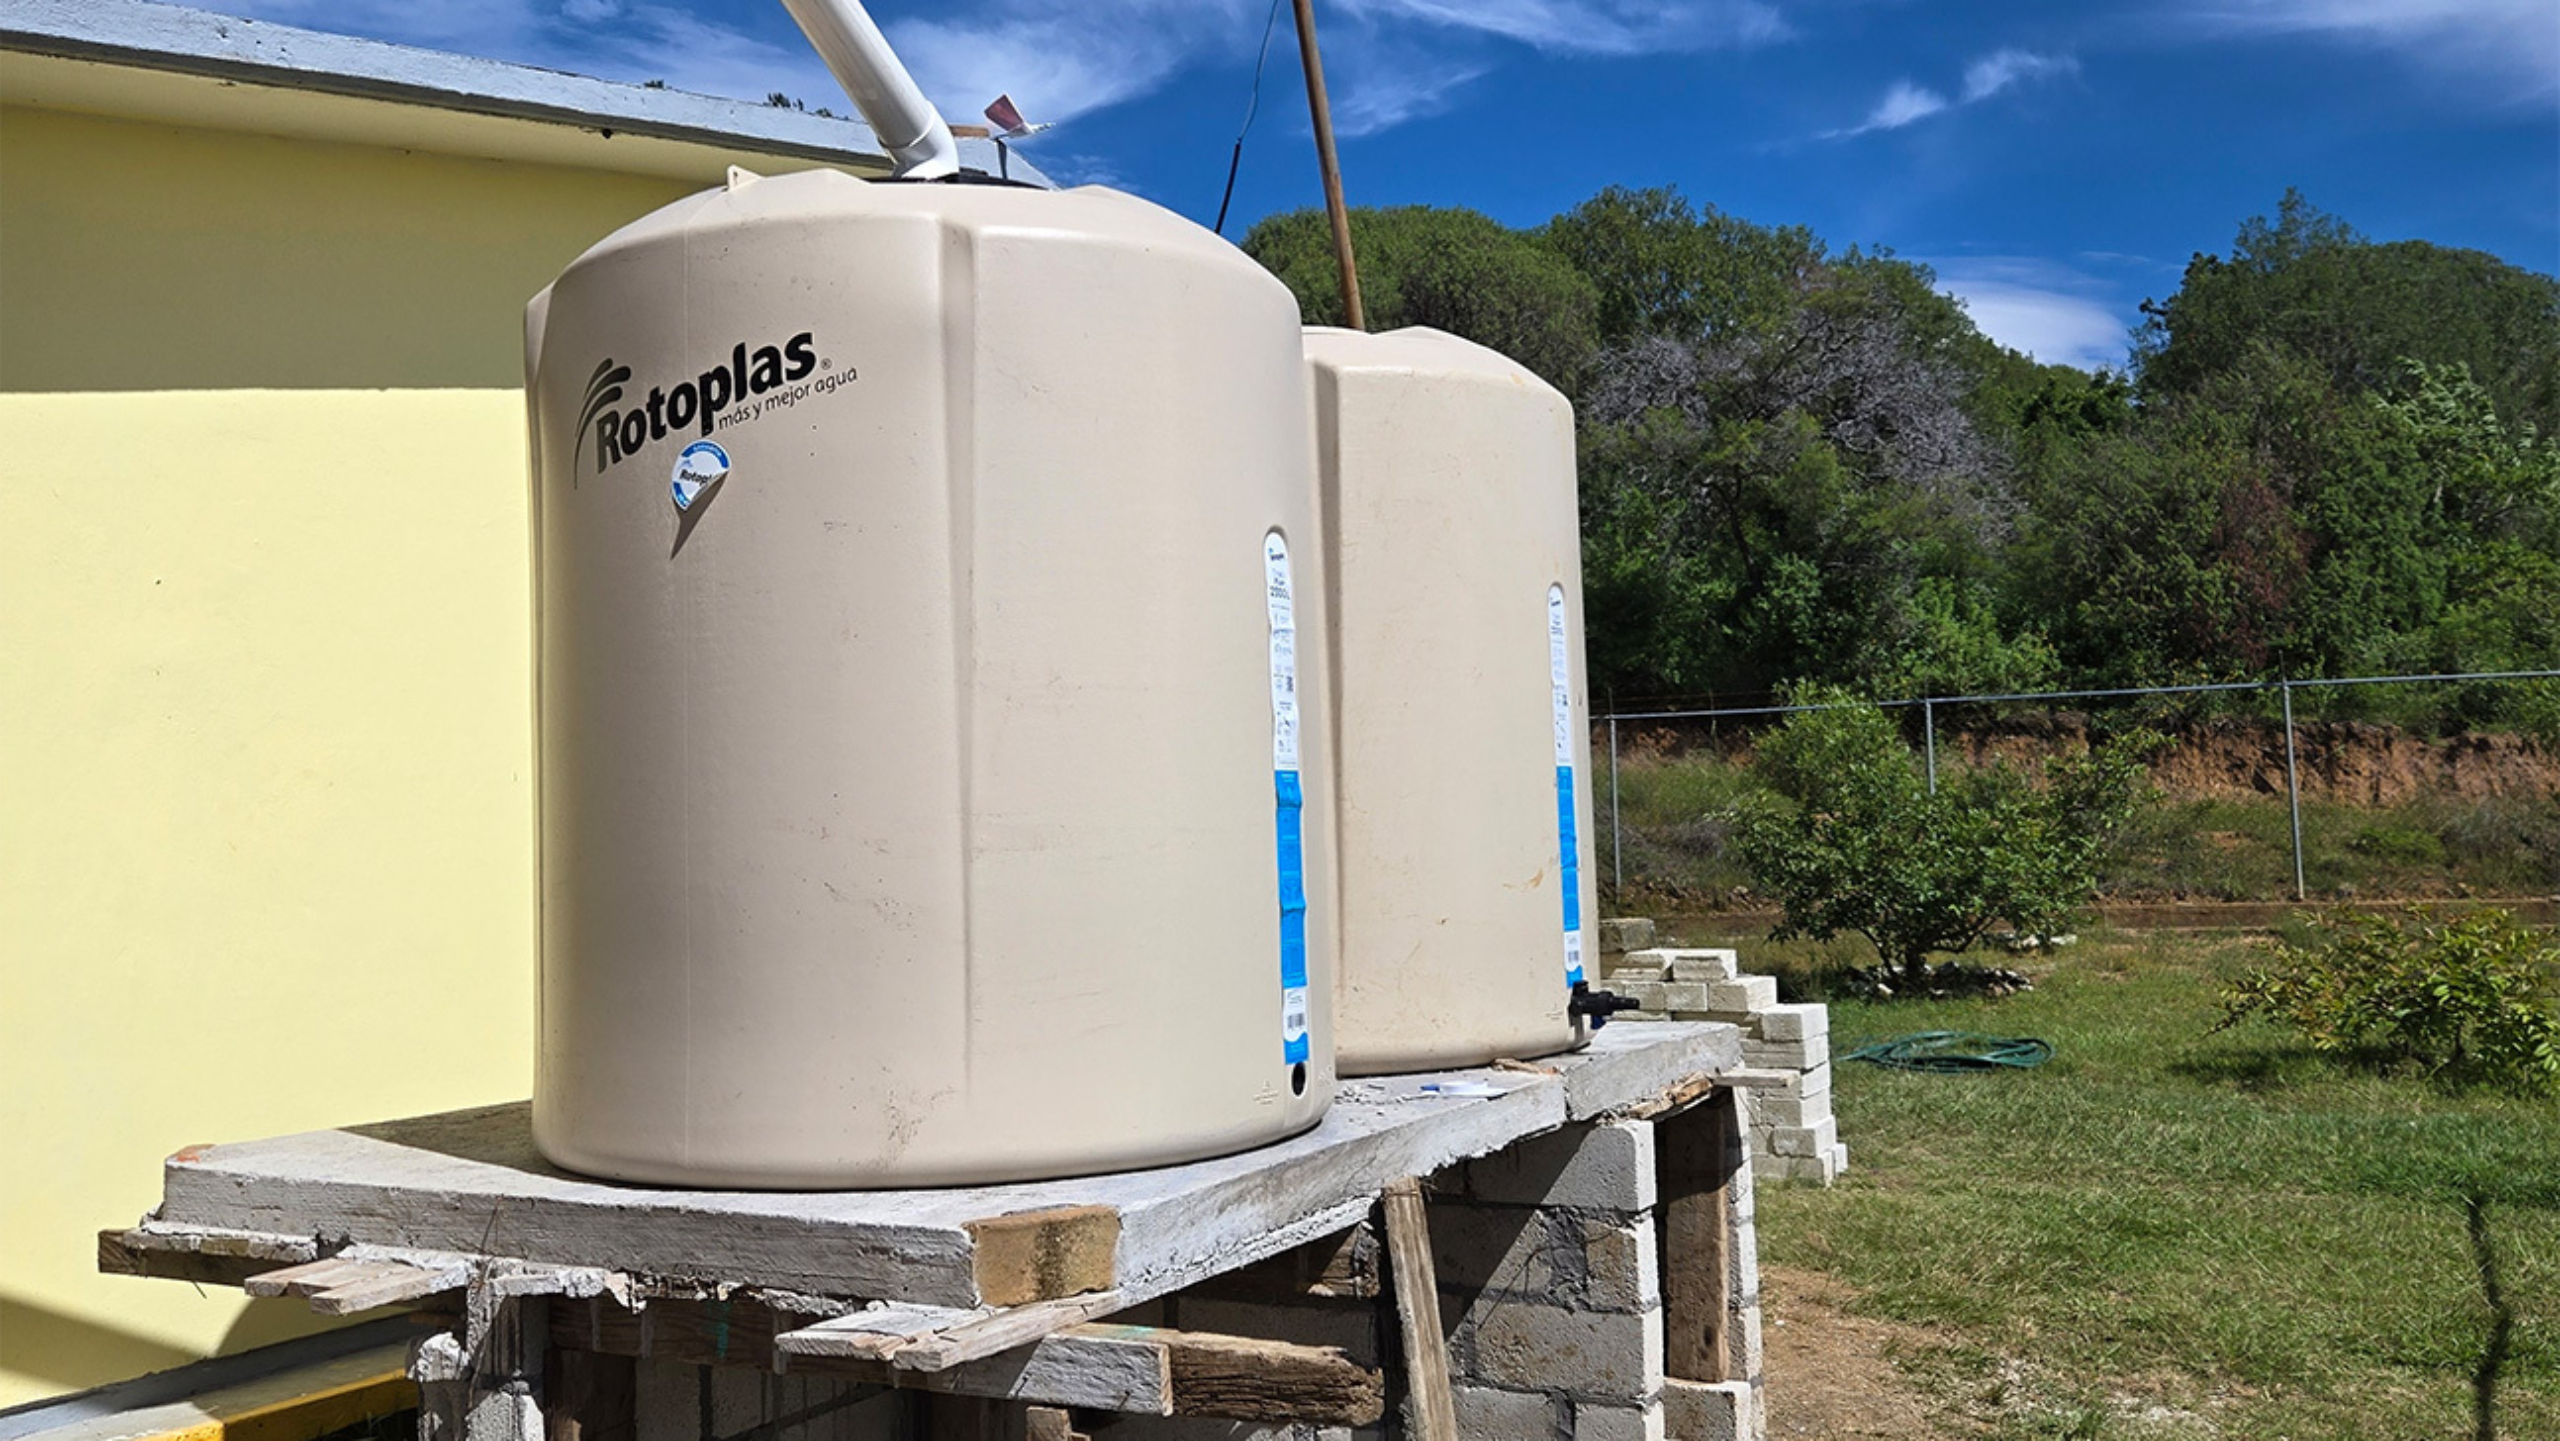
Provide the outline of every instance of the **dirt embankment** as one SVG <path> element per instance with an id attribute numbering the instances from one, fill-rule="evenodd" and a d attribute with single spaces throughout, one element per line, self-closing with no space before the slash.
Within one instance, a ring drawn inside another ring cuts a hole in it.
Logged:
<path id="1" fill-rule="evenodd" d="M 2430 798 L 2546 797 L 2560 794 L 2560 757 L 2520 735 L 2481 733 L 2434 739 L 2416 737 L 2392 727 L 2355 722 L 2303 721 L 2296 725 L 2297 761 L 2306 798 L 2388 807 Z M 2284 794 L 2286 742 L 2281 724 L 2220 718 L 2183 728 L 2152 762 L 2152 778 L 2173 800 L 2231 799 Z M 2081 712 L 2025 715 L 1959 731 L 1942 725 L 1936 739 L 1941 762 L 1984 764 L 1996 759 L 2029 766 L 2051 756 L 2085 753 L 2093 739 L 2090 718 Z M 1748 761 L 1753 735 L 1693 721 L 1621 725 L 1620 755 L 1629 761 L 1664 760 L 1710 752 L 1736 762 Z M 1606 756 L 1605 727 L 1595 738 L 1595 750 Z"/>

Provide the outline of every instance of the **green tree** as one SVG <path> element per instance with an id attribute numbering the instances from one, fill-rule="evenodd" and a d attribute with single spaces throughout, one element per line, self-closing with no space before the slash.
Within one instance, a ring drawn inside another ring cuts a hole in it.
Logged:
<path id="1" fill-rule="evenodd" d="M 2244 363 L 2253 345 L 2273 345 L 2303 355 L 2349 394 L 2382 388 L 2396 377 L 2404 360 L 2468 367 L 2506 421 L 2530 423 L 2547 435 L 2560 429 L 2560 280 L 2516 267 L 2484 253 L 2412 241 L 2374 243 L 2289 189 L 2272 220 L 2262 216 L 2243 222 L 2228 258 L 2199 254 L 2189 261 L 2179 290 L 2164 302 L 2146 302 L 2135 353 L 2143 391 L 2158 398 L 2197 393 L 2213 379 Z"/>
<path id="2" fill-rule="evenodd" d="M 1502 352 L 1571 394 L 1599 343 L 1594 317 L 1599 298 L 1591 282 L 1549 246 L 1472 210 L 1416 207 L 1352 210 L 1350 220 L 1367 325 L 1374 331 L 1421 325 L 1455 334 Z M 1290 286 L 1307 324 L 1342 325 L 1345 319 L 1330 226 L 1321 210 L 1300 210 L 1272 215 L 1254 225 L 1241 242 L 1244 250 Z"/>
<path id="3" fill-rule="evenodd" d="M 1759 885 L 1785 907 L 1773 939 L 1858 934 L 1914 983 L 1925 979 L 1930 954 L 1968 950 L 1999 922 L 2031 934 L 2055 933 L 2094 892 L 2098 862 L 2108 841 L 2149 798 L 2141 759 L 2159 738 L 2143 734 L 2112 741 L 2084 756 L 2048 761 L 2040 779 L 2004 765 L 1943 771 L 1934 793 L 1891 719 L 1877 706 L 1852 703 L 1844 692 L 1808 689 L 1797 701 L 1838 707 L 1795 714 L 1763 743 L 1754 767 L 1775 798 L 1746 810 L 1736 832 L 1737 851 Z"/>

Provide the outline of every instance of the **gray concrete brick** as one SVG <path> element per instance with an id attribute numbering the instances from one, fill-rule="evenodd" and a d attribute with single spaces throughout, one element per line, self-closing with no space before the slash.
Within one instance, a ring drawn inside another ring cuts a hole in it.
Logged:
<path id="1" fill-rule="evenodd" d="M 1849 1148 L 1845 1142 L 1839 1142 L 1834 1145 L 1832 1152 L 1832 1158 L 1836 1173 L 1845 1173 L 1849 1168 Z"/>
<path id="2" fill-rule="evenodd" d="M 1585 1309 L 1601 1311 L 1647 1311 L 1661 1306 L 1660 1277 L 1656 1229 L 1649 1217 L 1626 1223 L 1596 1219 L 1581 1221 L 1584 1266 L 1582 1303 Z"/>
<path id="3" fill-rule="evenodd" d="M 1681 1380 L 1667 1380 L 1661 1399 L 1669 1441 L 1746 1441 L 1750 1438 L 1751 1386 L 1746 1380 L 1712 1383 Z"/>
<path id="4" fill-rule="evenodd" d="M 1807 1128 L 1833 1119 L 1830 1097 L 1826 1092 L 1807 1097 L 1780 1091 L 1762 1092 L 1756 1117 L 1769 1128 Z"/>
<path id="5" fill-rule="evenodd" d="M 1660 981 L 1625 979 L 1621 977 L 1611 977 L 1611 988 L 1618 994 L 1636 1002 L 1639 1010 L 1661 1012 L 1670 1011 L 1669 994 L 1672 988 Z"/>
<path id="6" fill-rule="evenodd" d="M 1805 1096 L 1828 1094 L 1831 1090 L 1833 1071 L 1827 1062 L 1801 1072 L 1796 1087 L 1798 1094 Z"/>
<path id="7" fill-rule="evenodd" d="M 1463 1441 L 1557 1441 L 1567 1433 L 1558 1402 L 1543 1394 L 1484 1387 L 1460 1385 L 1453 1388 L 1459 1431 Z"/>
<path id="8" fill-rule="evenodd" d="M 1640 962 L 1628 957 L 1617 957 L 1604 961 L 1604 973 L 1613 984 L 1658 983 L 1668 980 L 1667 967 L 1659 961 Z"/>
<path id="9" fill-rule="evenodd" d="M 1731 1318 L 1727 1334 L 1728 1372 L 1749 1379 L 1761 1377 L 1765 1370 L 1765 1357 L 1762 1308 L 1757 1304 L 1740 1307 Z"/>
<path id="10" fill-rule="evenodd" d="M 1659 1401 L 1640 1407 L 1615 1406 L 1577 1401 L 1573 1407 L 1572 1441 L 1666 1441 L 1665 1413 Z"/>
<path id="11" fill-rule="evenodd" d="M 1772 1004 L 1758 1014 L 1759 1034 L 1762 1039 L 1776 1041 L 1801 1040 L 1828 1035 L 1828 1006 L 1818 1003 Z"/>
<path id="12" fill-rule="evenodd" d="M 1161 1417 L 1138 1414 L 1113 1414 L 1103 1424 L 1108 1441 L 1358 1441 L 1358 1437 L 1376 1438 L 1383 1434 L 1374 1430 L 1316 1426 L 1308 1423 L 1262 1423 L 1191 1417 Z"/>
<path id="13" fill-rule="evenodd" d="M 1498 1154 L 1465 1164 L 1467 1195 L 1479 1201 L 1497 1204 L 1559 1206 L 1632 1212 L 1650 1210 L 1656 1202 L 1654 1139 L 1650 1124 L 1638 1121 L 1609 1121 L 1578 1124 L 1525 1140 Z"/>
<path id="14" fill-rule="evenodd" d="M 1579 1274 L 1581 1223 L 1570 1217 L 1518 1206 L 1469 1205 L 1462 1202 L 1434 1204 L 1429 1213 L 1435 1271 L 1443 1287 L 1463 1292 L 1486 1290 L 1558 1298 L 1559 1289 Z"/>
<path id="15" fill-rule="evenodd" d="M 1648 918 L 1604 918 L 1598 922 L 1598 944 L 1602 954 L 1640 951 L 1655 945 L 1656 932 L 1654 922 Z"/>
<path id="16" fill-rule="evenodd" d="M 1826 1117 L 1802 1126 L 1779 1124 L 1769 1131 L 1769 1148 L 1774 1155 L 1793 1157 L 1820 1157 L 1827 1160 L 1831 1149 L 1837 1143 L 1836 1126 L 1831 1118 Z"/>
<path id="17" fill-rule="evenodd" d="M 1744 1065 L 1752 1067 L 1770 1067 L 1802 1071 L 1829 1064 L 1828 1037 L 1789 1041 L 1768 1040 L 1746 1037 L 1742 1046 Z"/>
<path id="18" fill-rule="evenodd" d="M 1473 1380 L 1520 1388 L 1552 1388 L 1577 1397 L 1635 1405 L 1652 1401 L 1664 1380 L 1664 1338 L 1661 1312 L 1597 1313 L 1526 1304 L 1494 1307 L 1469 1336 Z"/>
<path id="19" fill-rule="evenodd" d="M 1683 982 L 1711 982 L 1732 979 L 1739 974 L 1737 952 L 1727 949 L 1680 949 L 1667 952 L 1671 978 Z"/>
<path id="20" fill-rule="evenodd" d="M 1676 980 L 1664 987 L 1664 1006 L 1675 1013 L 1704 1013 L 1712 1008 L 1711 984 L 1703 982 L 1684 982 Z"/>
<path id="21" fill-rule="evenodd" d="M 1739 976 L 1710 983 L 1710 1009 L 1730 1013 L 1760 1013 L 1778 1005 L 1777 980 L 1772 976 Z"/>

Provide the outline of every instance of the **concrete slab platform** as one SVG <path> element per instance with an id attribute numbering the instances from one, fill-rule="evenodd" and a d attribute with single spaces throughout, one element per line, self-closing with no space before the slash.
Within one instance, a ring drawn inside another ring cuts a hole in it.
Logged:
<path id="1" fill-rule="evenodd" d="M 1602 1029 L 1587 1050 L 1522 1069 L 1491 1068 L 1344 1082 L 1324 1122 L 1303 1136 L 1241 1154 L 1173 1167 L 1013 1185 L 894 1191 L 804 1193 L 666 1190 L 588 1179 L 548 1165 L 534 1149 L 524 1103 L 254 1141 L 187 1148 L 165 1163 L 163 1205 L 132 1237 L 147 1243 L 215 1232 L 313 1240 L 322 1254 L 352 1245 L 448 1253 L 804 1293 L 842 1300 L 877 1300 L 962 1308 L 1026 1302 L 986 1238 L 1020 1233 L 993 1221 L 1056 1212 L 1063 1227 L 1116 1221 L 1108 1277 L 1082 1276 L 1056 1294 L 1108 1288 L 1131 1306 L 1345 1228 L 1363 1218 L 1386 1181 L 1428 1174 L 1566 1124 L 1640 1106 L 1742 1065 L 1742 1034 L 1713 1023 L 1622 1022 Z"/>

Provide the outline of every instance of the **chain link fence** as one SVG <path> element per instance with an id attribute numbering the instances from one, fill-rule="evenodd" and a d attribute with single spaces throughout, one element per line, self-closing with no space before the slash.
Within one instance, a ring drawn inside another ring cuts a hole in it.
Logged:
<path id="1" fill-rule="evenodd" d="M 1978 759 L 1986 733 L 2014 732 L 2020 711 L 2042 716 L 2044 738 L 2087 736 L 2092 707 L 2157 710 L 2167 701 L 2217 713 L 2174 720 L 2167 758 L 2218 724 L 2225 770 L 2246 771 L 2254 725 L 2281 733 L 2284 851 L 2289 851 L 2288 900 L 2309 901 L 2316 887 L 2343 898 L 2356 888 L 2335 875 L 2365 857 L 2374 873 L 2415 874 L 2411 864 L 2448 845 L 2494 862 L 2503 848 L 2514 864 L 2475 867 L 2483 882 L 2545 895 L 2560 885 L 2560 685 L 2560 669 L 2175 684 L 2145 687 L 1909 697 L 1876 701 L 1615 711 L 1593 720 L 1606 751 L 1607 866 L 1615 901 L 1629 897 L 1631 848 L 1640 853 L 1635 883 L 1653 889 L 1690 882 L 1715 890 L 1716 817 L 1750 786 L 1746 768 L 1733 757 L 1754 729 L 1802 712 L 1872 704 L 1915 721 L 1913 741 L 1933 792 L 1949 742 Z M 2430 739 L 2358 721 L 2298 716 L 2297 697 L 2310 709 L 2331 710 L 2362 687 L 2533 686 L 2553 736 L 2515 736 L 2497 747 L 2474 735 Z M 2370 784 L 2370 804 L 2344 799 L 2378 816 L 2346 837 L 2346 862 L 2324 853 L 2317 868 L 2305 838 L 2305 730 L 2313 731 L 2326 792 L 2343 792 L 2327 772 L 2373 770 L 2372 758 L 2346 755 L 2356 744 L 2395 754 L 2396 784 Z M 2170 782 L 2171 814 L 2151 822 L 2155 831 L 2231 819 Z M 2459 801 L 2494 802 L 2498 817 L 2463 816 Z M 2429 794 L 2429 765 L 2464 783 L 2451 791 L 2440 781 Z M 2163 891 L 2182 887 L 2174 864 L 2156 880 Z M 2201 828 L 2193 843 L 2210 848 L 2225 833 Z M 2439 888 L 2469 890 L 2472 882 L 2452 879 Z M 1628 792 L 1640 784 L 1647 793 L 1630 806 Z M 2393 819 L 2413 805 L 2424 813 Z M 2142 876 L 2113 878 L 2139 887 Z M 2236 779 L 2223 790 L 2252 789 Z M 2157 848 L 2176 851 L 2174 835 Z"/>

